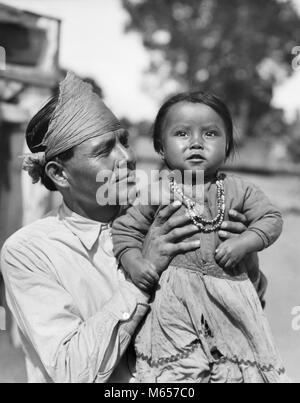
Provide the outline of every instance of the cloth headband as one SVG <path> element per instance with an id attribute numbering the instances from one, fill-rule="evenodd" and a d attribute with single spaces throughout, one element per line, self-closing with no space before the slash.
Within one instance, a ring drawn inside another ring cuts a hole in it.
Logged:
<path id="1" fill-rule="evenodd" d="M 24 158 L 23 169 L 27 171 L 32 178 L 33 183 L 37 183 L 40 179 L 44 171 L 45 165 L 54 157 L 88 140 L 111 132 L 115 132 L 122 129 L 120 122 L 105 104 L 99 96 L 94 92 L 91 84 L 85 82 L 69 72 L 66 77 L 60 84 L 58 102 L 50 122 L 48 130 L 41 144 L 35 147 L 43 147 L 46 151 L 28 154 Z"/>

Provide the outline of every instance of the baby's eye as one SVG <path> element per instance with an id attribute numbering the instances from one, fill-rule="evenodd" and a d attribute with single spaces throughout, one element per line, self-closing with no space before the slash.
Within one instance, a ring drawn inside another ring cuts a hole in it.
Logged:
<path id="1" fill-rule="evenodd" d="M 182 137 L 186 137 L 188 136 L 188 132 L 185 130 L 179 130 L 175 132 L 175 136 Z"/>
<path id="2" fill-rule="evenodd" d="M 211 138 L 216 137 L 218 133 L 216 131 L 210 130 L 212 131 L 207 131 L 205 134 L 206 137 Z"/>

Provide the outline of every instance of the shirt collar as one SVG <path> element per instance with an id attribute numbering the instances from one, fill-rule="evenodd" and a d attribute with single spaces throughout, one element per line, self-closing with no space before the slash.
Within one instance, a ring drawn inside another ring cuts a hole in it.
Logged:
<path id="1" fill-rule="evenodd" d="M 78 237 L 86 249 L 91 250 L 95 244 L 103 230 L 108 229 L 111 225 L 92 220 L 79 215 L 68 208 L 66 204 L 63 202 L 59 210 L 59 217 L 63 222 L 66 227 L 76 236 Z"/>

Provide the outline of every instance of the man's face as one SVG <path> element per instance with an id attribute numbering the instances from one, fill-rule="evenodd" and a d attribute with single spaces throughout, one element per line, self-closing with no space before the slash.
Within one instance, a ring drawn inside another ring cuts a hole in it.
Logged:
<path id="1" fill-rule="evenodd" d="M 73 200 L 77 200 L 80 204 L 91 208 L 97 205 L 96 195 L 101 183 L 97 182 L 97 177 L 101 172 L 108 171 L 113 172 L 116 166 L 122 161 L 126 161 L 128 168 L 128 175 L 135 170 L 135 158 L 128 141 L 129 136 L 127 130 L 121 130 L 116 133 L 105 134 L 86 141 L 80 145 L 74 148 L 74 154 L 73 158 L 64 164 L 70 187 L 70 194 Z"/>

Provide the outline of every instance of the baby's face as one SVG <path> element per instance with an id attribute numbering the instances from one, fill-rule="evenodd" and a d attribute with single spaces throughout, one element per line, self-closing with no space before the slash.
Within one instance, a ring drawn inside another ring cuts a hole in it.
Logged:
<path id="1" fill-rule="evenodd" d="M 163 132 L 162 136 L 163 152 L 164 158 L 170 169 L 183 171 L 186 170 L 194 171 L 203 170 L 206 178 L 208 179 L 212 178 L 226 159 L 226 131 L 224 123 L 222 119 L 213 109 L 206 105 L 198 103 L 180 102 L 170 108 L 165 118 L 162 128 Z"/>

